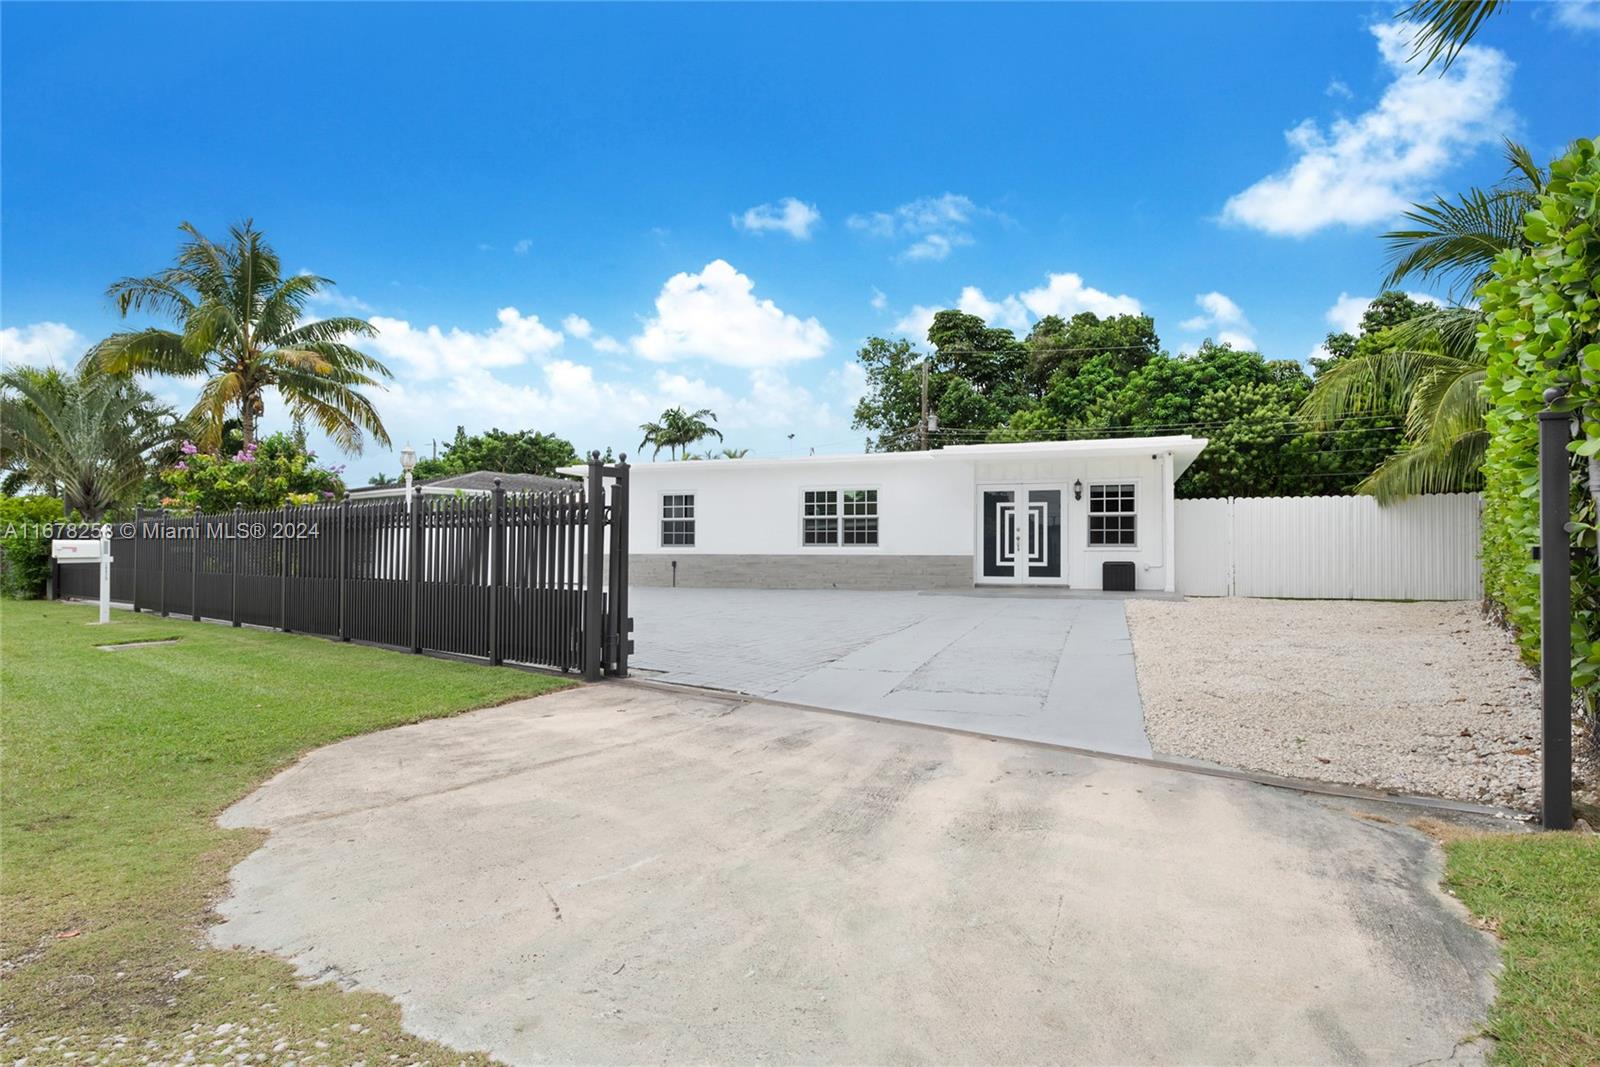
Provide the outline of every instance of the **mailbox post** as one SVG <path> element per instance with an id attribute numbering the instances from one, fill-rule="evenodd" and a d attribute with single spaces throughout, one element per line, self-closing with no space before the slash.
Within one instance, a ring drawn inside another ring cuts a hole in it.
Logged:
<path id="1" fill-rule="evenodd" d="M 52 557 L 59 564 L 99 564 L 99 624 L 109 623 L 111 572 L 111 527 L 107 524 L 101 524 L 99 539 L 83 539 L 57 540 L 52 543 Z"/>

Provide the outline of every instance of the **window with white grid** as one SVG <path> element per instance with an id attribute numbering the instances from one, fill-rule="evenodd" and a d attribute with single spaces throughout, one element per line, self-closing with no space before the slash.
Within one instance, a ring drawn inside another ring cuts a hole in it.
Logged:
<path id="1" fill-rule="evenodd" d="M 1137 542 L 1136 483 L 1102 483 L 1089 486 L 1088 544 L 1092 547 L 1136 546 Z"/>
<path id="2" fill-rule="evenodd" d="M 805 490 L 803 500 L 802 531 L 804 545 L 832 545 L 838 543 L 839 521 L 838 490 Z"/>
<path id="3" fill-rule="evenodd" d="M 661 546 L 695 546 L 695 498 L 693 494 L 669 494 L 662 497 Z"/>
<path id="4" fill-rule="evenodd" d="M 874 546 L 878 544 L 878 491 L 874 489 L 821 489 L 803 491 L 802 543 L 807 546 Z"/>

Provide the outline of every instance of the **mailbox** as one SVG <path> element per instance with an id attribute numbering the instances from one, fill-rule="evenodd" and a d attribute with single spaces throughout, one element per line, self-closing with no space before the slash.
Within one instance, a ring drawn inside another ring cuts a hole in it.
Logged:
<path id="1" fill-rule="evenodd" d="M 102 558 L 102 541 L 98 539 L 61 539 L 52 542 L 52 558 L 63 563 L 78 561 L 97 562 Z"/>

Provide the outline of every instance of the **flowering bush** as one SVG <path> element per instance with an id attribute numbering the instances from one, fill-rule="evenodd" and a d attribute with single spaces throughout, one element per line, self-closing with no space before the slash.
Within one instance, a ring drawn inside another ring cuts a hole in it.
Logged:
<path id="1" fill-rule="evenodd" d="M 325 468 L 315 465 L 316 456 L 288 434 L 276 433 L 229 456 L 205 454 L 187 440 L 181 448 L 182 458 L 161 473 L 162 493 L 159 504 L 168 509 L 214 513 L 240 507 L 257 510 L 330 501 L 343 496 L 342 465 Z"/>

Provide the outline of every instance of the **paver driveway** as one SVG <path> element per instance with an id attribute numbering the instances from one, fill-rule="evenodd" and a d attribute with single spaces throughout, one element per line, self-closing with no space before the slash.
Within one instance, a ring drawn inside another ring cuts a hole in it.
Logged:
<path id="1" fill-rule="evenodd" d="M 1347 805 L 1234 781 L 912 726 L 623 686 L 591 686 L 517 704 L 366 736 L 317 751 L 223 815 L 225 824 L 269 827 L 267 843 L 238 867 L 214 939 L 282 954 L 310 974 L 395 996 L 412 1030 L 516 1063 L 802 1062 L 813 1063 L 1421 1063 L 1477 1053 L 1457 1043 L 1480 1027 L 1491 996 L 1495 948 L 1438 889 L 1439 850 L 1422 835 L 1395 823 L 1358 818 Z"/>
<path id="2" fill-rule="evenodd" d="M 1107 598 L 954 593 L 658 588 L 636 587 L 630 593 L 637 648 L 634 666 L 670 681 L 707 686 L 772 699 L 1127 755 L 1150 756 L 1123 602 Z"/>

